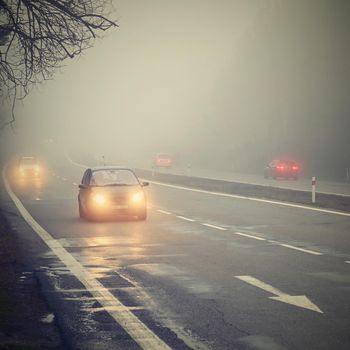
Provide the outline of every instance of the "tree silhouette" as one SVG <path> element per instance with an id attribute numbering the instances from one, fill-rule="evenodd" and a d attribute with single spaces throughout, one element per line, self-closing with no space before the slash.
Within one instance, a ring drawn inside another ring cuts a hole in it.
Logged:
<path id="1" fill-rule="evenodd" d="M 118 25 L 106 17 L 111 0 L 0 0 L 0 97 L 9 96 L 12 100 L 12 120 L 2 123 L 1 128 L 14 122 L 14 107 L 17 100 L 26 96 L 33 84 L 52 78 L 54 72 L 67 57 L 71 59 L 80 55 L 82 51 L 92 46 L 94 40 L 98 34 Z"/>

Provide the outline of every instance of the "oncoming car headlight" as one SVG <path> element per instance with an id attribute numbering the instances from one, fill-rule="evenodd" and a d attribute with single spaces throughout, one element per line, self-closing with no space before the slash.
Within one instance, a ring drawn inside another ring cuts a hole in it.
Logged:
<path id="1" fill-rule="evenodd" d="M 134 204 L 138 204 L 144 201 L 144 194 L 141 192 L 138 192 L 134 193 L 131 197 L 131 202 Z"/>
<path id="2" fill-rule="evenodd" d="M 94 203 L 101 206 L 106 204 L 107 200 L 106 196 L 105 195 L 100 193 L 95 193 L 97 194 L 93 194 L 92 199 Z"/>

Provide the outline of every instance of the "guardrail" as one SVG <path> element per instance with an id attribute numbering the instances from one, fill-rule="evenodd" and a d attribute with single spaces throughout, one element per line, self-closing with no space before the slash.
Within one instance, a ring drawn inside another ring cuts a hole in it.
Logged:
<path id="1" fill-rule="evenodd" d="M 225 193 L 258 198 L 274 200 L 286 202 L 290 202 L 315 206 L 312 202 L 311 191 L 306 191 L 291 189 L 278 188 L 270 186 L 255 185 L 230 181 L 187 176 L 183 175 L 177 175 L 157 172 L 153 172 L 149 170 L 141 169 L 135 169 L 138 176 L 148 179 L 188 187 L 210 191 Z M 333 194 L 317 193 L 317 207 L 334 209 L 343 211 L 350 212 L 350 197 Z"/>

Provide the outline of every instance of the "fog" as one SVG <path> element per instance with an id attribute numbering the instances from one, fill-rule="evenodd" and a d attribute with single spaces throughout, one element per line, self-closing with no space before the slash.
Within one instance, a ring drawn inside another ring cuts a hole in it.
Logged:
<path id="1" fill-rule="evenodd" d="M 17 105 L 15 131 L 6 130 L 8 148 L 22 152 L 54 150 L 58 154 L 65 151 L 90 153 L 96 156 L 102 155 L 114 162 L 148 165 L 156 152 L 172 153 L 179 164 L 190 163 L 201 167 L 229 169 L 242 173 L 261 172 L 266 162 L 276 157 L 286 156 L 300 160 L 308 171 L 330 178 L 341 178 L 346 167 L 350 165 L 350 43 L 350 2 L 346 0 L 269 0 L 177 0 L 120 0 L 115 2 L 114 16 L 120 27 L 109 32 L 79 59 L 65 63 L 52 80 L 35 87 L 29 96 Z"/>

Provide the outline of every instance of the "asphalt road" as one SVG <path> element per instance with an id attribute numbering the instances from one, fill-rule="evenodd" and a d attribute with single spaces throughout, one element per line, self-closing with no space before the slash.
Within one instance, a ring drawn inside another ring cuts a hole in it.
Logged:
<path id="1" fill-rule="evenodd" d="M 86 222 L 78 218 L 77 201 L 77 188 L 83 169 L 68 164 L 62 167 L 49 169 L 46 181 L 10 181 L 11 187 L 30 214 L 46 231 L 39 233 L 48 241 L 49 249 L 34 231 L 28 228 L 23 233 L 23 242 L 28 245 L 28 254 L 32 254 L 43 289 L 69 345 L 75 349 L 137 349 L 141 346 L 146 349 L 188 349 L 328 349 L 350 349 L 350 217 L 241 199 L 221 197 L 206 193 L 194 192 L 153 184 L 148 189 L 149 218 L 145 223 L 123 218 L 108 222 Z"/>

